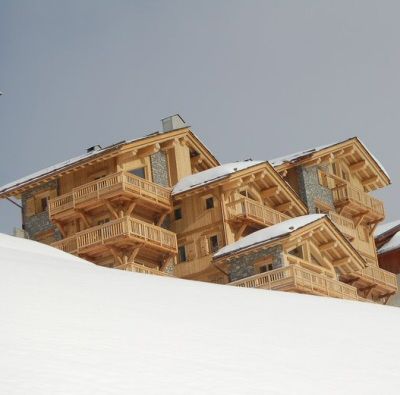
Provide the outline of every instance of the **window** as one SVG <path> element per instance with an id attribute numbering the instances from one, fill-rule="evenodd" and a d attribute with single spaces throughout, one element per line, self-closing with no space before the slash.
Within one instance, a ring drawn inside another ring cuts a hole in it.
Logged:
<path id="1" fill-rule="evenodd" d="M 297 257 L 302 259 L 303 257 L 303 250 L 302 246 L 298 246 L 300 247 L 297 247 L 289 251 L 289 255 L 290 254 Z"/>
<path id="2" fill-rule="evenodd" d="M 273 265 L 272 263 L 270 264 L 262 265 L 258 266 L 258 273 L 262 273 L 273 270 Z"/>
<path id="3" fill-rule="evenodd" d="M 273 260 L 272 256 L 268 256 L 260 261 L 255 263 L 255 273 L 264 273 L 268 271 L 270 271 L 274 269 L 273 264 Z"/>
<path id="4" fill-rule="evenodd" d="M 179 262 L 186 262 L 187 260 L 186 251 L 185 246 L 179 246 L 178 249 L 178 254 Z"/>
<path id="5" fill-rule="evenodd" d="M 144 179 L 146 178 L 145 173 L 145 167 L 140 167 L 135 169 L 129 170 L 129 174 L 130 173 L 134 175 Z"/>
<path id="6" fill-rule="evenodd" d="M 174 216 L 175 220 L 178 220 L 182 218 L 182 211 L 180 207 L 179 207 L 175 209 L 174 212 Z"/>
<path id="7" fill-rule="evenodd" d="M 216 235 L 210 237 L 210 248 L 212 252 L 216 252 L 219 249 L 218 236 Z"/>
<path id="8" fill-rule="evenodd" d="M 110 219 L 108 218 L 105 218 L 101 219 L 97 221 L 97 225 L 102 225 L 110 221 Z"/>
<path id="9" fill-rule="evenodd" d="M 206 208 L 207 209 L 215 208 L 214 207 L 214 201 L 213 197 L 210 197 L 205 200 Z"/>
<path id="10" fill-rule="evenodd" d="M 48 202 L 48 198 L 46 197 L 42 198 L 41 198 L 40 202 L 40 206 L 41 212 L 42 212 L 46 211 Z"/>

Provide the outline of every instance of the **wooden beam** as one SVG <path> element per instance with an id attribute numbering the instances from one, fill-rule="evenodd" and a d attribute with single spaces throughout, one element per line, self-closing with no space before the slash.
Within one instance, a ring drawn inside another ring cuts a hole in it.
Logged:
<path id="1" fill-rule="evenodd" d="M 79 216 L 83 221 L 86 228 L 89 228 L 91 226 L 86 214 L 81 210 L 76 210 L 76 211 Z"/>
<path id="2" fill-rule="evenodd" d="M 137 203 L 137 201 L 135 200 L 131 202 L 128 207 L 126 211 L 126 216 L 131 216 L 132 213 Z"/>
<path id="3" fill-rule="evenodd" d="M 243 233 L 247 226 L 247 224 L 242 224 L 239 230 L 236 235 L 236 240 L 239 240 L 241 237 Z"/>
<path id="4" fill-rule="evenodd" d="M 139 150 L 136 156 L 140 158 L 151 155 L 159 151 L 160 149 L 160 145 L 159 143 L 155 143 L 155 144 L 150 145 Z"/>
<path id="5" fill-rule="evenodd" d="M 118 214 L 115 209 L 114 209 L 109 201 L 105 201 L 105 204 L 107 208 L 110 212 L 112 216 L 114 216 L 115 219 L 118 219 L 119 218 Z"/>
<path id="6" fill-rule="evenodd" d="M 58 221 L 53 220 L 53 221 L 63 237 L 64 238 L 66 238 L 67 237 L 64 228 L 60 222 Z"/>
<path id="7" fill-rule="evenodd" d="M 368 212 L 369 211 L 365 212 L 357 216 L 354 216 L 355 222 L 355 228 L 357 228 L 364 218 L 365 216 Z"/>
<path id="8" fill-rule="evenodd" d="M 363 186 L 368 185 L 377 181 L 378 181 L 378 176 L 376 175 L 371 177 L 361 181 L 361 182 Z"/>
<path id="9" fill-rule="evenodd" d="M 350 263 L 351 259 L 350 257 L 346 257 L 339 259 L 332 262 L 333 265 L 335 266 L 339 266 L 341 265 Z"/>
<path id="10" fill-rule="evenodd" d="M 164 150 L 168 150 L 174 148 L 177 144 L 179 139 L 175 138 L 173 139 L 172 139 L 162 143 L 161 145 L 161 149 Z"/>
<path id="11" fill-rule="evenodd" d="M 228 182 L 222 185 L 222 190 L 225 192 L 234 189 L 239 188 L 242 184 L 243 183 L 241 179 L 237 179 L 237 180 L 228 181 Z"/>
<path id="12" fill-rule="evenodd" d="M 274 186 L 267 189 L 262 190 L 260 193 L 261 197 L 264 199 L 272 196 L 281 192 L 281 187 L 279 186 Z"/>
<path id="13" fill-rule="evenodd" d="M 287 211 L 293 208 L 293 203 L 291 202 L 287 202 L 273 207 L 275 210 L 280 211 Z"/>
<path id="14" fill-rule="evenodd" d="M 349 166 L 350 173 L 351 172 L 355 172 L 361 170 L 365 168 L 367 164 L 365 160 L 361 160 Z"/>
<path id="15" fill-rule="evenodd" d="M 325 251 L 334 248 L 336 248 L 338 244 L 337 241 L 331 241 L 320 245 L 318 248 L 321 251 Z"/>
<path id="16" fill-rule="evenodd" d="M 133 263 L 142 245 L 139 245 L 135 247 L 127 259 L 128 264 L 129 263 Z"/>
<path id="17" fill-rule="evenodd" d="M 168 213 L 169 212 L 164 212 L 166 213 L 163 213 L 157 221 L 156 224 L 157 226 L 161 226 L 165 219 Z"/>

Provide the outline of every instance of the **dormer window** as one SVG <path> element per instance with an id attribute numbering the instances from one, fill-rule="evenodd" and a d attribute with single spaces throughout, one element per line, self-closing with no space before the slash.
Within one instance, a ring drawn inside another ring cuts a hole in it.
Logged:
<path id="1" fill-rule="evenodd" d="M 208 197 L 205 201 L 205 203 L 206 209 L 210 209 L 214 208 L 214 201 L 213 197 Z"/>

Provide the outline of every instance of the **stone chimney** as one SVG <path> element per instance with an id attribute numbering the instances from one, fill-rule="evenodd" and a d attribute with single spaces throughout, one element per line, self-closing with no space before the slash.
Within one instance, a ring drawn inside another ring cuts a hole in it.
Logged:
<path id="1" fill-rule="evenodd" d="M 176 114 L 165 118 L 161 120 L 162 122 L 163 132 L 165 132 L 178 129 L 183 128 L 187 126 L 184 120 L 179 114 Z"/>

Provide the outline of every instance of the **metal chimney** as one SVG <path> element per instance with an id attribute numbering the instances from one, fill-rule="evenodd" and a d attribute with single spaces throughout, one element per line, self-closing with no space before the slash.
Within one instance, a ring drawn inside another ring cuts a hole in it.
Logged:
<path id="1" fill-rule="evenodd" d="M 163 132 L 165 132 L 178 129 L 183 128 L 187 126 L 184 120 L 179 114 L 176 114 L 165 118 L 161 120 L 162 122 Z"/>

